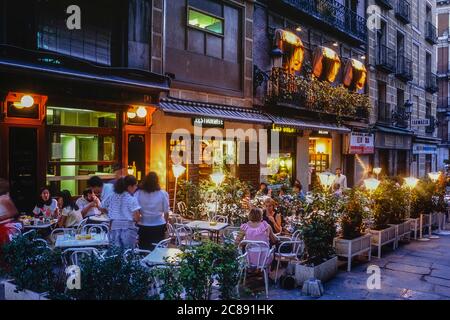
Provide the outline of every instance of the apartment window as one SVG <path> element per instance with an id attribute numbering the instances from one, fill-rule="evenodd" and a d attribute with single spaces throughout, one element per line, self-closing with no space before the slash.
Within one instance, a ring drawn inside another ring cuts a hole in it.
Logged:
<path id="1" fill-rule="evenodd" d="M 224 22 L 223 18 L 214 16 L 208 13 L 189 7 L 188 10 L 188 26 L 192 27 L 219 35 L 224 35 Z"/>
<path id="2" fill-rule="evenodd" d="M 414 43 L 412 47 L 413 67 L 413 74 L 414 82 L 417 84 L 419 84 L 420 78 L 420 50 L 419 45 L 415 44 Z"/>
<path id="3" fill-rule="evenodd" d="M 414 17 L 414 27 L 418 29 L 419 29 L 420 23 L 420 14 L 421 12 L 420 7 L 422 0 L 415 0 L 416 2 L 416 9 Z"/>
<path id="4" fill-rule="evenodd" d="M 65 12 L 64 4 L 57 2 L 41 2 L 39 6 L 37 29 L 37 47 L 40 49 L 51 51 L 67 55 L 105 65 L 111 65 L 112 32 L 113 12 L 110 6 L 95 5 L 86 1 L 82 3 L 82 29 L 68 30 L 66 23 L 66 14 L 60 14 Z M 102 8 L 102 15 L 98 14 L 99 7 Z"/>

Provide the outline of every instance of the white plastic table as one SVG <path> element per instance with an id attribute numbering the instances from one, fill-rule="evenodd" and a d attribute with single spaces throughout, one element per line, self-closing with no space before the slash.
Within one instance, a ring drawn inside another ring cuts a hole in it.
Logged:
<path id="1" fill-rule="evenodd" d="M 219 235 L 222 230 L 229 226 L 229 224 L 227 223 L 222 223 L 218 222 L 217 224 L 213 225 L 211 225 L 209 221 L 203 221 L 197 220 L 199 221 L 191 221 L 186 225 L 192 229 L 196 229 L 205 230 L 212 233 L 216 235 L 216 239 L 218 243 L 219 240 Z"/>
<path id="2" fill-rule="evenodd" d="M 100 233 L 92 235 L 94 237 L 93 238 L 86 240 L 88 239 L 66 239 L 64 235 L 58 235 L 56 240 L 55 247 L 62 248 L 85 247 L 91 247 L 108 246 L 109 242 L 108 235 L 105 233 L 102 234 Z"/>
<path id="3" fill-rule="evenodd" d="M 53 227 L 57 222 L 57 220 L 56 220 L 49 223 L 41 224 L 32 224 L 34 225 L 27 224 L 23 224 L 23 228 L 26 229 L 45 229 Z"/>
<path id="4" fill-rule="evenodd" d="M 182 251 L 176 248 L 155 248 L 153 251 L 144 258 L 143 258 L 142 262 L 148 265 L 163 265 L 169 263 L 167 262 L 172 263 L 176 262 L 177 258 L 177 254 L 178 255 L 183 252 Z"/>

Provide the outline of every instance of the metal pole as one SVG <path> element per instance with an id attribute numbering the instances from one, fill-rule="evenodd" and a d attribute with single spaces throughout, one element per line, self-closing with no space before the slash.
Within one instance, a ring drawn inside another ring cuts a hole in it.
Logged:
<path id="1" fill-rule="evenodd" d="M 175 183 L 174 194 L 173 208 L 173 212 L 175 215 L 176 211 L 176 206 L 175 208 L 176 202 L 177 186 L 177 182 L 178 178 L 176 177 Z"/>

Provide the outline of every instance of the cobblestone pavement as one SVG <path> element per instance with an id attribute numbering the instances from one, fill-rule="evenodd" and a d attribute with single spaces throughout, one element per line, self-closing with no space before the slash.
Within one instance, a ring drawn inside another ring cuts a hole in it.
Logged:
<path id="1" fill-rule="evenodd" d="M 370 263 L 366 261 L 359 263 L 355 263 L 351 272 L 346 272 L 346 263 L 342 264 L 336 277 L 324 285 L 325 293 L 320 299 L 331 300 L 440 300 L 450 300 L 450 236 L 441 236 L 440 239 L 434 239 L 427 242 L 412 241 L 408 243 L 401 243 L 398 249 L 394 251 L 388 246 L 383 249 L 383 254 L 381 260 L 373 257 Z M 272 284 L 269 291 L 270 300 L 310 300 L 314 298 L 302 296 L 301 289 L 287 290 L 280 289 Z M 369 265 L 378 265 L 381 270 L 381 290 L 369 290 L 366 284 L 369 276 L 366 272 Z M 263 283 L 262 279 L 255 278 L 250 280 L 248 285 L 253 293 L 247 292 L 241 296 L 246 299 L 265 299 Z M 450 231 L 450 225 L 446 228 Z"/>

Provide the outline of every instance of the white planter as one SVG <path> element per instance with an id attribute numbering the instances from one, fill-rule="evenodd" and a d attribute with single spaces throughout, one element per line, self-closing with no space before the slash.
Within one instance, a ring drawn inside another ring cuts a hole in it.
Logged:
<path id="1" fill-rule="evenodd" d="M 297 286 L 302 286 L 304 282 L 313 278 L 320 280 L 323 283 L 329 280 L 335 276 L 337 272 L 337 264 L 338 260 L 337 256 L 332 258 L 319 265 L 312 267 L 307 266 L 299 263 L 295 264 L 295 275 Z"/>
<path id="2" fill-rule="evenodd" d="M 432 216 L 429 214 L 421 214 L 420 217 L 419 233 L 419 237 L 420 239 L 423 238 L 423 232 L 425 228 L 431 228 L 431 226 Z M 429 230 L 429 234 L 431 234 L 431 230 Z"/>
<path id="3" fill-rule="evenodd" d="M 396 232 L 397 236 L 396 241 L 396 247 L 398 247 L 398 242 L 402 239 L 406 239 L 410 240 L 411 236 L 411 222 L 412 221 L 408 220 L 402 223 L 398 224 L 394 224 L 390 225 L 396 228 Z"/>
<path id="4" fill-rule="evenodd" d="M 382 230 L 369 230 L 369 231 L 372 236 L 372 245 L 377 247 L 378 251 L 378 257 L 380 260 L 381 256 L 381 252 L 382 246 L 392 243 L 393 243 L 393 247 L 394 251 L 396 248 L 397 232 L 396 227 L 391 226 L 386 229 Z"/>
<path id="5" fill-rule="evenodd" d="M 50 299 L 46 298 L 46 293 L 38 293 L 31 291 L 27 290 L 21 291 L 16 292 L 16 285 L 15 285 L 10 281 L 3 281 L 2 284 L 4 287 L 4 296 L 5 300 L 48 300 Z"/>
<path id="6" fill-rule="evenodd" d="M 411 218 L 409 219 L 410 223 L 410 232 L 411 230 L 414 234 L 414 239 L 417 240 L 417 236 L 419 231 L 420 225 L 420 218 Z"/>
<path id="7" fill-rule="evenodd" d="M 348 240 L 340 238 L 334 238 L 334 245 L 336 252 L 338 256 L 347 258 L 348 262 L 347 263 L 347 271 L 350 272 L 351 270 L 351 262 L 353 257 L 361 255 L 367 252 L 369 262 L 371 259 L 371 242 L 372 234 L 367 234 L 352 240 Z"/>

